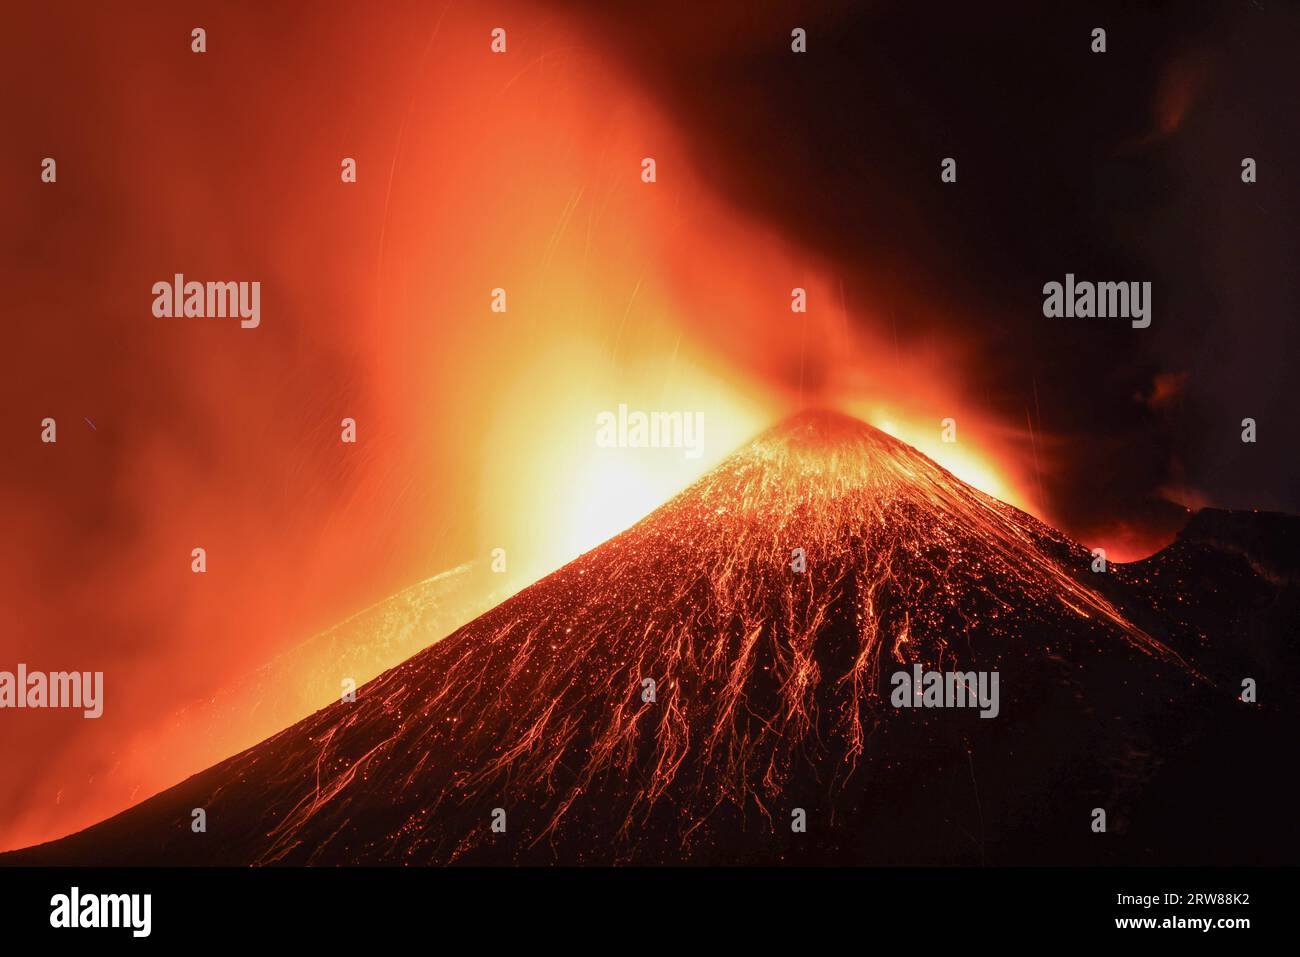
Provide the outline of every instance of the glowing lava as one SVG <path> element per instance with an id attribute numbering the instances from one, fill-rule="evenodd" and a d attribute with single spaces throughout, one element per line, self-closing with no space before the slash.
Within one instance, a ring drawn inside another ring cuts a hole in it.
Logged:
<path id="1" fill-rule="evenodd" d="M 933 774 L 966 773 L 973 749 L 1011 780 L 1076 754 L 1080 794 L 1107 793 L 1119 776 L 1141 776 L 1146 758 L 1123 717 L 1180 697 L 1199 683 L 1180 658 L 1087 584 L 1089 553 L 1037 520 L 968 486 L 909 446 L 863 423 L 836 413 L 809 413 L 760 435 L 646 519 L 366 685 L 355 703 L 341 702 L 103 825 L 52 846 L 54 854 L 113 859 L 240 863 L 769 860 L 803 852 L 815 860 L 955 858 L 975 851 L 940 827 L 931 851 L 895 847 L 891 820 L 966 821 L 975 806 L 966 794 L 926 788 Z M 978 668 L 1002 673 L 1002 718 L 972 727 L 945 715 L 902 716 L 888 704 L 887 673 L 914 663 L 929 668 Z M 822 831 L 802 844 L 790 844 L 789 808 L 815 809 Z M 1056 813 L 1021 786 L 1003 797 L 1012 818 Z M 223 828 L 221 840 L 190 840 L 190 810 L 201 805 Z M 1143 695 L 1114 691 L 1120 674 L 1142 677 Z M 488 826 L 499 808 L 510 823 L 503 834 Z M 791 569 L 793 549 L 805 550 L 806 572 Z M 986 794 L 979 821 L 995 814 Z"/>

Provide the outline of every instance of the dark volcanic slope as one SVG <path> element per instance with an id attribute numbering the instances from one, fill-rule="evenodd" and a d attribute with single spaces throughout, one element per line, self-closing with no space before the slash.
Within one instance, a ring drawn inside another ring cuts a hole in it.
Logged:
<path id="1" fill-rule="evenodd" d="M 3 858 L 9 863 L 693 862 L 1040 863 L 1290 859 L 1297 843 L 1284 804 L 1295 799 L 1284 704 L 1279 674 L 1259 672 L 1261 705 L 1237 702 L 1243 668 L 1294 667 L 1295 598 L 1295 524 L 1273 515 L 1282 543 L 1272 569 L 1251 566 L 1250 543 L 1209 550 L 1189 539 L 1145 563 L 1094 575 L 1085 550 L 1028 516 L 969 487 L 911 448 L 853 419 L 822 413 L 802 415 L 763 435 L 632 529 L 580 558 L 362 688 L 357 701 L 328 707 L 257 746 L 79 835 Z M 982 720 L 974 710 L 895 710 L 889 702 L 889 675 L 916 662 L 928 668 L 998 670 L 1001 714 Z M 1252 647 L 1212 654 L 1252 608 L 1265 610 Z M 1215 585 L 1216 562 L 1237 547 L 1232 576 Z M 191 810 L 207 809 L 208 833 L 191 833 Z M 1092 809 L 1106 809 L 1108 832 L 1092 833 Z M 791 550 L 806 549 L 807 572 L 791 571 Z M 790 830 L 794 808 L 807 811 L 807 833 Z M 656 701 L 641 700 L 646 677 L 657 682 Z M 491 830 L 495 808 L 505 811 L 505 833 Z M 1250 786 L 1224 787 L 1225 770 Z"/>

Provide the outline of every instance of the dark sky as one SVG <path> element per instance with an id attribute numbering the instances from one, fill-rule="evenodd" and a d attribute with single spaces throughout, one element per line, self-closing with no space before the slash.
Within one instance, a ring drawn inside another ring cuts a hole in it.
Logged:
<path id="1" fill-rule="evenodd" d="M 571 3 L 687 131 L 701 169 L 727 198 L 837 264 L 858 322 L 889 315 L 901 344 L 919 348 L 934 337 L 970 343 L 975 361 L 953 371 L 1007 423 L 1031 424 L 1066 463 L 1048 489 L 1052 514 L 1076 536 L 1124 527 L 1167 534 L 1185 519 L 1169 502 L 1300 511 L 1297 406 L 1289 381 L 1298 290 L 1291 247 L 1300 221 L 1296 175 L 1300 125 L 1293 98 L 1300 87 L 1300 6 L 1260 1 L 1247 4 L 1044 4 L 854 4 L 709 6 L 709 17 L 677 4 L 659 5 L 636 22 L 601 14 L 602 4 Z M 1042 314 L 1042 285 L 1067 273 L 1097 281 L 1151 281 L 1153 325 L 1137 331 L 1121 320 L 1046 319 Z M 958 184 L 940 184 L 939 162 L 950 155 L 958 161 Z M 1242 444 L 1240 421 L 1249 415 L 1258 421 L 1258 443 Z M 808 30 L 808 53 L 790 53 L 791 27 Z M 1241 183 L 1241 159 L 1258 160 L 1258 183 Z M 1107 53 L 1091 53 L 1091 30 L 1107 30 Z"/>

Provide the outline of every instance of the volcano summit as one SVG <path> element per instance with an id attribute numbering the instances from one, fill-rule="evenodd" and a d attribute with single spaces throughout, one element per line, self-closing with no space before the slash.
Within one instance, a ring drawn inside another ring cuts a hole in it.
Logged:
<path id="1" fill-rule="evenodd" d="M 68 838 L 4 856 L 5 863 L 280 864 L 411 863 L 804 863 L 927 864 L 1264 862 L 1294 858 L 1296 782 L 1288 760 L 1295 699 L 1281 675 L 1296 674 L 1298 520 L 1279 515 L 1201 513 L 1174 545 L 1150 559 L 1094 575 L 1088 550 L 1020 511 L 971 488 L 912 448 L 858 421 L 833 413 L 804 413 L 764 433 L 650 516 L 365 685 L 354 702 L 340 702 L 122 814 Z M 897 708 L 890 703 L 890 674 L 914 669 L 999 674 L 1000 708 L 991 721 L 968 709 Z M 1245 677 L 1260 682 L 1260 704 L 1238 700 Z M 206 810 L 207 833 L 190 830 L 196 808 Z"/>

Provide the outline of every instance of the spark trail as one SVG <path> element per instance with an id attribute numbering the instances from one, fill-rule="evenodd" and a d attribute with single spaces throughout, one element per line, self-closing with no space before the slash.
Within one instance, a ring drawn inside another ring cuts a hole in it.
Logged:
<path id="1" fill-rule="evenodd" d="M 1027 515 L 972 488 L 909 446 L 856 420 L 833 413 L 805 413 L 769 430 L 631 529 L 594 549 L 361 688 L 356 703 L 338 703 L 139 806 L 32 858 L 235 863 L 311 863 L 847 861 L 889 863 L 1086 858 L 1101 844 L 1061 838 L 1080 807 L 1127 808 L 1159 766 L 1161 750 L 1181 746 L 1181 721 L 1209 685 L 1185 659 L 1130 618 L 1132 603 L 1113 586 L 1108 597 L 1090 584 L 1088 550 Z M 897 712 L 889 705 L 888 675 L 915 663 L 937 670 L 998 670 L 1002 676 L 1002 716 L 989 722 L 951 712 Z M 190 808 L 203 806 L 222 836 L 204 843 L 189 835 Z M 788 822 L 792 807 L 806 808 L 817 826 L 793 836 Z M 494 808 L 507 812 L 506 833 L 490 830 Z M 806 572 L 791 570 L 794 548 L 806 550 Z M 655 681 L 655 701 L 643 700 L 644 679 Z M 1159 618 L 1144 599 L 1145 629 Z"/>

